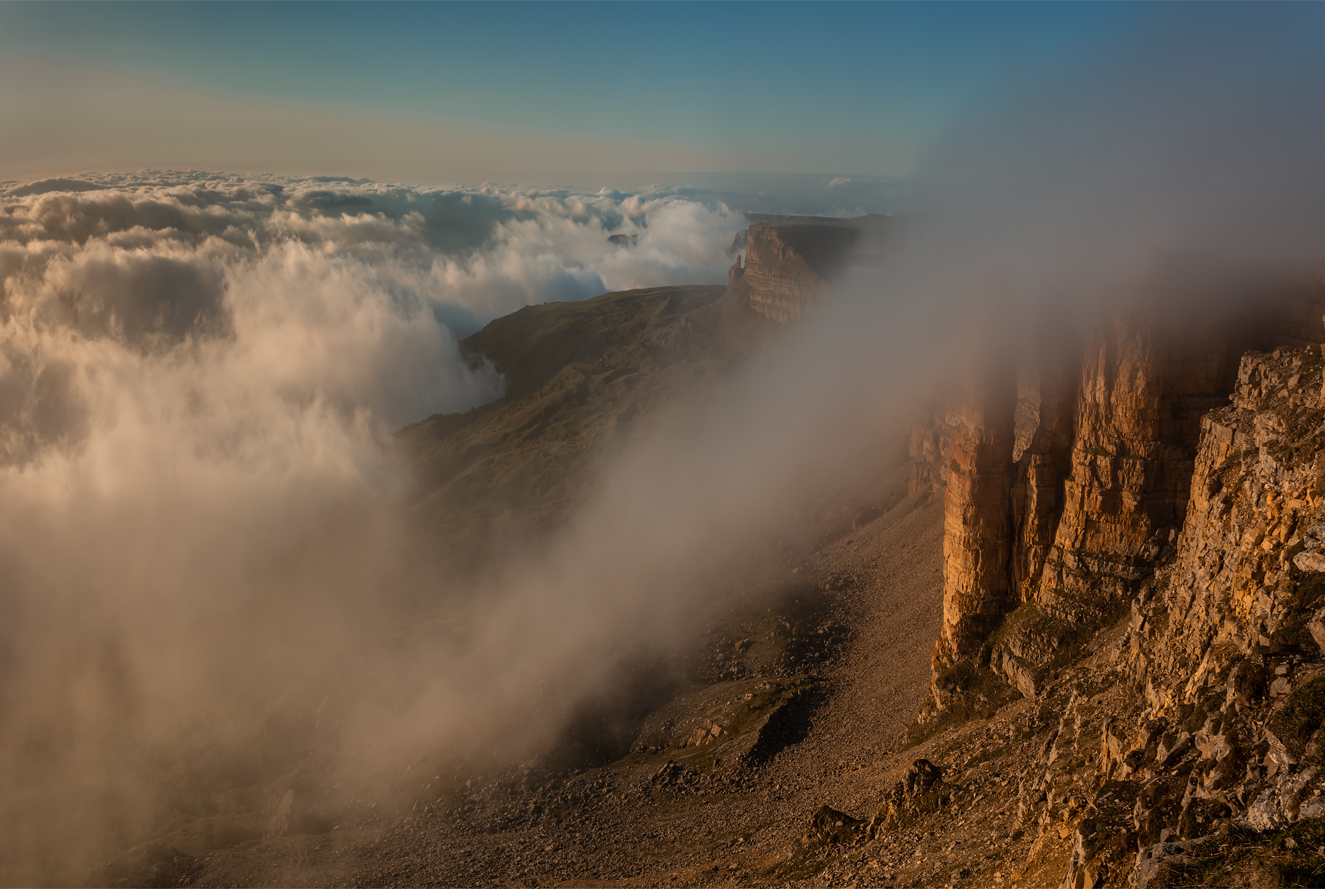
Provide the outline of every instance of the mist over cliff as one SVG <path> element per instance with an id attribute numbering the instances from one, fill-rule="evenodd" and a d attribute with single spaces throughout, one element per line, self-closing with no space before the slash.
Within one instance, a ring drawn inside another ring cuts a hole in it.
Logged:
<path id="1" fill-rule="evenodd" d="M 515 552 L 482 595 L 440 616 L 424 609 L 459 592 L 408 550 L 410 477 L 384 442 L 400 424 L 487 403 L 503 391 L 494 369 L 462 359 L 457 337 L 526 304 L 617 289 L 724 279 L 737 214 L 674 194 L 570 194 L 491 189 L 429 191 L 352 182 L 188 176 L 94 177 L 12 186 L 0 196 L 0 394 L 3 605 L 11 618 L 0 635 L 4 820 L 16 860 L 46 873 L 72 845 L 84 856 L 134 838 L 175 804 L 168 776 L 198 774 L 197 760 L 221 772 L 262 746 L 263 715 L 343 654 L 372 695 L 350 696 L 335 717 L 343 761 L 385 770 L 429 750 L 466 755 L 498 745 L 522 756 L 553 737 L 582 699 L 611 686 L 632 647 L 668 644 L 685 614 L 782 533 L 823 489 L 851 483 L 886 454 L 907 410 L 953 383 L 969 354 L 1007 355 L 1036 317 L 1094 318 L 1112 295 L 1179 250 L 1179 289 L 1212 277 L 1242 282 L 1232 299 L 1256 299 L 1260 283 L 1325 261 L 1325 183 L 1315 168 L 1325 146 L 1325 121 L 1315 96 L 1325 73 L 1304 35 L 1320 27 L 1315 10 L 1273 13 L 1248 31 L 1245 10 L 1214 13 L 1196 42 L 1176 14 L 1068 69 L 1053 85 L 1012 83 L 938 149 L 920 177 L 926 215 L 877 261 L 840 280 L 820 311 L 722 381 L 702 402 L 663 410 L 603 460 L 587 503 L 532 553 Z M 610 243 L 612 233 L 638 236 L 634 247 Z M 402 643 L 401 616 L 421 618 Z"/>

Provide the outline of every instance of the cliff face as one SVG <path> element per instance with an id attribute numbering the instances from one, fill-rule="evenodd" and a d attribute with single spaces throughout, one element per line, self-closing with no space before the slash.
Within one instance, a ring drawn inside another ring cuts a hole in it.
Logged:
<path id="1" fill-rule="evenodd" d="M 1289 627 L 1294 611 L 1317 604 L 1300 598 L 1302 579 L 1313 578 L 1325 568 L 1320 508 L 1325 479 L 1325 456 L 1317 452 L 1323 422 L 1320 350 L 1310 349 L 1248 355 L 1242 361 L 1232 405 L 1205 416 L 1187 516 L 1167 594 L 1149 610 L 1163 627 L 1153 666 L 1138 645 L 1133 667 L 1137 676 L 1195 677 L 1186 684 L 1155 695 L 1162 702 L 1190 700 L 1236 657 L 1270 645 L 1276 635 L 1297 633 L 1293 643 L 1311 646 L 1299 627 Z"/>
<path id="2" fill-rule="evenodd" d="M 1325 828 L 1325 366 L 1320 345 L 1244 354 L 1233 371 L 1231 402 L 1200 413 L 1224 377 L 1228 353 L 1198 336 L 1182 348 L 1115 327 L 1092 342 L 1083 364 L 1066 498 L 1042 582 L 998 624 L 975 610 L 957 615 L 957 626 L 995 623 L 984 651 L 992 676 L 1015 681 L 1024 672 L 1023 700 L 1003 698 L 969 666 L 981 662 L 958 645 L 969 667 L 964 672 L 936 657 L 936 700 L 952 708 L 978 693 L 989 706 L 986 715 L 925 749 L 925 755 L 962 779 L 946 786 L 1008 840 L 989 849 L 991 885 L 1060 885 L 1068 887 L 1198 885 L 1318 885 Z M 1006 414 L 983 433 L 972 428 L 970 413 L 953 427 L 947 510 L 950 519 L 970 515 L 971 486 L 995 489 L 1004 476 L 997 465 L 974 481 L 961 454 L 963 440 L 1007 440 Z M 917 815 L 923 831 L 948 830 L 979 844 L 955 809 L 947 815 Z M 1065 577 L 1114 607 L 1087 602 L 1093 616 L 1063 608 Z M 1007 543 L 948 526 L 949 545 L 978 545 L 998 557 Z M 998 588 L 976 561 L 948 558 L 944 570 Z M 1035 469 L 1033 440 L 1019 464 L 1010 499 Z M 1025 521 L 1015 531 L 1010 563 L 1015 566 L 1027 531 Z M 948 613 L 938 651 L 952 651 Z M 966 591 L 947 588 L 950 602 L 970 603 Z M 1008 671 L 999 655 L 1025 658 Z M 1042 511 L 1013 512 L 1024 520 Z"/>
<path id="3" fill-rule="evenodd" d="M 1147 577 L 1181 523 L 1186 506 L 1203 413 L 1226 402 L 1241 349 L 1236 337 L 1212 331 L 1181 337 L 1132 318 L 1117 321 L 1091 339 L 1083 357 L 1073 411 L 1067 412 L 1061 400 L 1037 431 L 1035 444 L 1022 458 L 1012 508 L 1019 521 L 1012 572 L 1026 607 L 991 648 L 991 666 L 1026 694 L 1034 694 L 1037 677 L 1071 638 L 1105 623 L 1129 599 L 1137 583 Z"/>
<path id="4" fill-rule="evenodd" d="M 1285 296 L 1275 291 L 1252 312 L 1230 309 L 1238 303 L 1188 296 L 1156 301 L 1154 290 L 1144 290 L 1116 307 L 1113 316 L 1077 352 L 1045 335 L 1038 356 L 1018 373 L 1017 398 L 1009 397 L 1006 371 L 983 365 L 983 378 L 1002 380 L 998 397 L 985 392 L 978 411 L 967 401 L 949 421 L 950 456 L 946 461 L 945 624 L 935 650 L 935 699 L 940 710 L 952 705 L 955 693 L 948 679 L 955 666 L 989 669 L 1026 696 L 1035 696 L 1038 680 L 1070 646 L 1117 615 L 1175 541 L 1186 511 L 1203 415 L 1227 403 L 1241 355 L 1252 347 L 1285 340 L 1301 342 L 1302 320 L 1315 314 L 1316 296 L 1307 289 Z M 932 475 L 918 462 L 915 483 Z"/>
<path id="5" fill-rule="evenodd" d="M 793 221 L 759 221 L 749 228 L 746 241 L 747 256 L 743 274 L 739 271 L 740 258 L 728 279 L 733 285 L 739 277 L 749 289 L 749 304 L 760 314 L 779 323 L 791 322 L 812 311 L 827 297 L 831 281 L 845 269 L 849 256 L 861 237 L 863 222 L 859 220 L 797 219 Z"/>
<path id="6" fill-rule="evenodd" d="M 944 623 L 934 656 L 937 664 L 949 664 L 975 656 L 1004 613 L 1011 609 L 1011 579 L 1007 570 L 1013 543 L 1011 517 L 1007 507 L 1013 480 L 1014 422 L 1016 384 L 1013 369 L 1006 367 L 992 373 L 980 374 L 968 381 L 966 398 L 947 418 L 948 446 L 944 500 Z"/>
<path id="7" fill-rule="evenodd" d="M 1013 375 L 991 363 L 942 422 L 930 417 L 914 426 L 912 488 L 945 485 L 944 621 L 934 654 L 933 702 L 919 720 L 923 726 L 943 713 L 993 715 L 1020 694 L 1039 709 L 1006 718 L 1008 736 L 1046 734 L 1018 787 L 1017 820 L 1034 839 L 1013 877 L 1073 886 L 1154 885 L 1185 878 L 1236 848 L 1246 868 L 1264 833 L 1325 816 L 1325 383 L 1321 341 L 1321 292 L 1310 285 L 1243 303 L 1176 301 L 1154 310 L 1142 300 L 1126 301 L 1074 354 L 1049 346 Z"/>
<path id="8" fill-rule="evenodd" d="M 1204 415 L 1181 534 L 1136 596 L 1104 661 L 1075 666 L 1074 677 L 1116 682 L 1092 708 L 1078 695 L 1075 736 L 1098 736 L 1096 761 L 1072 774 L 1044 762 L 1042 819 L 1073 791 L 1095 801 L 1078 815 L 1067 815 L 1075 842 L 1067 856 L 1068 880 L 1080 885 L 1129 881 L 1139 887 L 1183 881 L 1195 886 L 1217 871 L 1255 875 L 1266 831 L 1291 830 L 1293 824 L 1325 816 L 1325 502 L 1321 348 L 1314 346 L 1243 357 L 1232 404 Z M 1129 798 L 1130 811 L 1107 805 L 1109 796 Z"/>

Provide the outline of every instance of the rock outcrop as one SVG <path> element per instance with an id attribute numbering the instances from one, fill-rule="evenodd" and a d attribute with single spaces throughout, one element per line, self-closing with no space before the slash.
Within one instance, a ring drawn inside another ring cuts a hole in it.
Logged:
<path id="1" fill-rule="evenodd" d="M 1031 671 L 1033 699 L 1015 702 L 964 728 L 966 740 L 928 750 L 966 765 L 959 783 L 981 782 L 978 796 L 956 796 L 965 807 L 986 799 L 992 818 L 1015 808 L 1015 851 L 991 850 L 1000 870 L 992 884 L 1080 887 L 1190 885 L 1316 885 L 1319 881 L 1325 813 L 1325 362 L 1319 345 L 1244 354 L 1237 365 L 1231 401 L 1196 417 L 1196 445 L 1189 464 L 1172 455 L 1191 432 L 1180 399 L 1201 395 L 1192 376 L 1174 373 L 1188 388 L 1157 384 L 1153 360 L 1079 397 L 1080 419 L 1076 452 L 1084 429 L 1105 430 L 1097 454 L 1074 455 L 1073 472 L 1128 446 L 1135 472 L 1116 472 L 1122 505 L 1110 512 L 1103 492 L 1067 509 L 1116 527 L 1060 534 L 1056 543 L 1091 538 L 1134 560 L 1099 574 L 1100 596 L 1118 596 L 1117 617 L 1095 626 L 1076 644 L 1059 648 L 1052 671 Z M 999 670 L 998 648 L 1011 630 L 1063 621 L 1044 599 L 1024 602 L 995 633 L 989 677 Z M 959 815 L 916 810 L 919 835 L 964 829 Z M 1213 375 L 1222 359 L 1170 359 L 1160 369 L 1205 368 Z M 1108 394 L 1120 393 L 1112 428 L 1098 421 Z M 1184 490 L 1148 482 L 1167 471 L 1189 479 Z M 1108 378 L 1092 351 L 1082 381 Z M 1134 528 L 1170 528 L 1158 547 Z M 1014 793 L 1003 788 L 999 774 L 1016 776 Z M 1128 572 L 1149 564 L 1145 576 L 1130 584 Z M 949 486 L 965 484 L 961 474 L 950 472 Z M 883 794 L 885 808 L 904 794 Z M 1119 355 L 1148 354 L 1133 345 Z"/>
<path id="2" fill-rule="evenodd" d="M 751 289 L 750 302 L 753 308 L 770 319 L 786 323 L 814 310 L 827 296 L 829 280 L 840 271 L 859 233 L 852 227 L 832 224 L 764 223 L 754 224 L 749 230 L 745 277 Z"/>
<path id="3" fill-rule="evenodd" d="M 1066 884 L 1120 883 L 1128 876 L 1134 886 L 1161 885 L 1184 879 L 1197 886 L 1193 874 L 1245 857 L 1253 869 L 1252 853 L 1266 831 L 1286 831 L 1299 821 L 1325 817 L 1325 655 L 1322 607 L 1325 603 L 1325 479 L 1325 409 L 1322 404 L 1322 347 L 1247 354 L 1241 361 L 1233 404 L 1204 415 L 1181 535 L 1134 598 L 1108 660 L 1073 670 L 1097 687 L 1118 683 L 1095 700 L 1114 697 L 1115 717 L 1096 720 L 1099 739 L 1096 781 L 1059 776 L 1098 800 L 1087 807 L 1088 834 L 1107 841 L 1081 844 L 1073 852 Z M 1125 795 L 1133 806 L 1107 809 L 1107 795 Z M 1074 715 L 1077 737 L 1092 719 Z"/>
<path id="4" fill-rule="evenodd" d="M 850 219 L 822 217 L 778 217 L 751 214 L 752 226 L 732 245 L 735 250 L 746 249 L 745 265 L 742 270 L 740 256 L 729 272 L 729 288 L 741 281 L 742 295 L 756 312 L 779 323 L 789 323 L 815 310 L 828 296 L 832 282 L 845 271 L 854 252 L 863 241 L 884 234 L 891 223 L 887 217 L 867 216 Z"/>
<path id="5" fill-rule="evenodd" d="M 733 266 L 729 269 L 728 276 L 728 287 L 729 289 L 735 286 L 737 282 L 743 275 L 745 270 L 742 264 L 742 258 L 738 255 Z"/>
<path id="6" fill-rule="evenodd" d="M 1216 698 L 1219 709 L 1242 711 L 1276 699 L 1281 704 L 1325 674 L 1320 641 L 1325 593 L 1325 452 L 1325 409 L 1322 405 L 1320 346 L 1248 355 L 1242 361 L 1233 404 L 1206 416 L 1186 518 L 1175 559 L 1156 584 L 1156 596 L 1140 604 L 1125 650 L 1134 680 L 1146 684 L 1150 705 L 1159 712 Z M 1282 767 L 1298 763 L 1309 737 L 1296 725 L 1291 733 L 1265 736 Z"/>
<path id="7" fill-rule="evenodd" d="M 1033 365 L 1015 370 L 1015 396 L 1007 369 L 987 362 L 981 367 L 984 390 L 973 403 L 969 397 L 949 414 L 945 468 L 945 620 L 935 652 L 935 696 L 938 709 L 949 708 L 964 689 L 952 678 L 987 668 L 1027 696 L 1035 696 L 1038 678 L 1088 635 L 1118 615 L 1161 558 L 1171 553 L 1186 512 L 1203 416 L 1226 403 L 1234 387 L 1239 359 L 1247 350 L 1281 342 L 1301 342 L 1304 319 L 1320 313 L 1316 290 L 1266 285 L 1267 298 L 1257 303 L 1189 288 L 1166 300 L 1170 279 L 1164 277 L 1115 304 L 1111 318 L 1077 351 L 1046 334 Z M 913 488 L 930 480 L 923 459 L 913 472 Z M 913 432 L 913 453 L 938 433 Z"/>
<path id="8" fill-rule="evenodd" d="M 1011 609 L 1011 579 L 1008 569 L 1013 544 L 1011 517 L 1008 507 L 1013 478 L 1014 422 L 1016 383 L 1011 366 L 989 373 L 977 373 L 967 385 L 967 395 L 949 416 L 950 444 L 945 491 L 944 566 L 944 622 L 935 654 L 935 664 L 941 668 L 973 657 L 1005 613 Z"/>

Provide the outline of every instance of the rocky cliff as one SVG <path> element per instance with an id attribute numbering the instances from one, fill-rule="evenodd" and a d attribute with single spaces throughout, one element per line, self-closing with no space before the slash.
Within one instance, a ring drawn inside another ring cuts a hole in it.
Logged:
<path id="1" fill-rule="evenodd" d="M 743 242 L 737 241 L 747 250 L 744 269 L 738 256 L 729 276 L 729 284 L 736 285 L 739 280 L 751 307 L 764 316 L 780 323 L 793 321 L 812 311 L 827 298 L 832 282 L 844 272 L 854 252 L 862 242 L 882 233 L 890 223 L 886 217 L 868 216 L 851 219 L 835 219 L 824 217 L 794 217 L 752 216 L 756 220 L 750 227 Z"/>
<path id="2" fill-rule="evenodd" d="M 1320 346 L 1246 355 L 1241 361 L 1232 403 L 1199 419 L 1199 441 L 1180 533 L 1155 559 L 1154 571 L 1136 590 L 1120 623 L 1097 638 L 1094 653 L 1071 663 L 1049 682 L 1063 718 L 1021 785 L 1019 818 L 1040 836 L 1027 864 L 1054 862 L 1065 870 L 1064 886 L 1252 884 L 1272 869 L 1280 885 L 1317 885 L 1305 871 L 1320 869 L 1318 842 L 1295 853 L 1305 836 L 1316 836 L 1325 812 L 1325 728 L 1325 515 L 1322 479 L 1325 411 L 1322 407 Z M 1288 853 L 1270 869 L 1264 864 L 1277 853 Z"/>
<path id="3" fill-rule="evenodd" d="M 977 656 L 982 644 L 1011 606 L 1012 580 L 1007 570 L 1013 542 L 1011 516 L 1007 506 L 1012 486 L 1014 467 L 1012 460 L 1015 441 L 1014 414 L 1016 394 L 1015 376 L 1008 366 L 976 374 L 966 383 L 967 394 L 946 419 L 948 461 L 946 471 L 944 542 L 944 621 L 935 657 L 946 664 Z"/>
<path id="4" fill-rule="evenodd" d="M 1203 313 L 1156 309 L 1144 299 L 1123 300 L 1083 344 L 1076 360 L 1040 359 L 1029 374 L 989 368 L 943 420 L 927 416 L 912 432 L 912 488 L 934 485 L 944 491 L 944 621 L 935 649 L 933 699 L 920 724 L 979 713 L 1041 738 L 1018 787 L 1017 820 L 1033 844 L 1013 864 L 1014 881 L 1060 881 L 1066 886 L 1199 884 L 1262 869 L 1267 831 L 1321 833 L 1325 804 L 1325 423 L 1320 290 L 1308 284 L 1268 288 L 1261 300 L 1209 302 Z M 1037 703 L 1030 717 L 1006 706 L 1017 697 Z M 1292 856 L 1280 869 L 1306 866 Z"/>
<path id="5" fill-rule="evenodd" d="M 1034 360 L 1014 374 L 986 363 L 971 373 L 983 383 L 941 427 L 929 426 L 948 453 L 941 481 L 945 481 L 945 624 L 935 651 L 935 696 L 939 710 L 949 706 L 952 690 L 944 677 L 957 668 L 989 669 L 1026 695 L 1034 696 L 1039 675 L 1050 669 L 1062 649 L 1114 618 L 1173 543 L 1185 516 L 1204 414 L 1226 403 L 1234 386 L 1239 359 L 1248 349 L 1304 341 L 1302 319 L 1318 313 L 1315 290 L 1268 285 L 1263 299 L 1254 301 L 1175 287 L 1171 276 L 1160 275 L 1113 302 L 1109 314 L 1077 350 L 1063 345 L 1061 337 L 1046 336 Z"/>
<path id="6" fill-rule="evenodd" d="M 914 769 L 870 811 L 820 810 L 811 820 L 805 849 L 853 849 L 830 857 L 823 878 L 1074 887 L 1188 885 L 1321 885 L 1325 880 L 1325 387 L 1323 355 L 1325 295 L 1317 281 L 1202 274 L 1170 267 L 1158 270 L 1112 298 L 1097 323 L 1078 340 L 1049 323 L 1013 361 L 988 353 L 970 358 L 961 393 L 944 408 L 921 415 L 910 431 L 910 496 L 943 496 L 943 613 L 933 656 L 932 698 L 915 725 Z M 753 250 L 739 281 L 763 263 Z"/>

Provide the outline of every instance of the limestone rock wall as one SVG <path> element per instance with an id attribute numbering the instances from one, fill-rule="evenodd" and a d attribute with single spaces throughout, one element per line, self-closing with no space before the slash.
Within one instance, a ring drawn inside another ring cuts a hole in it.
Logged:
<path id="1" fill-rule="evenodd" d="M 1056 534 L 1064 503 L 1064 487 L 1071 465 L 1081 359 L 1079 352 L 1068 343 L 1059 342 L 1041 349 L 1037 366 L 1030 370 L 1035 380 L 1034 388 L 1019 386 L 1018 415 L 1019 439 L 1021 438 L 1022 417 L 1033 414 L 1034 422 L 1016 456 L 1016 474 L 1011 496 L 1015 545 L 1011 567 L 1013 583 L 1018 601 L 1030 601 L 1038 588 L 1045 561 Z"/>
<path id="2" fill-rule="evenodd" d="M 1012 884 L 1082 886 L 1203 885 L 1202 873 L 1229 885 L 1257 885 L 1268 853 L 1294 847 L 1280 833 L 1318 830 L 1325 813 L 1325 412 L 1322 346 L 1249 353 L 1241 359 L 1231 402 L 1202 415 L 1181 532 L 1154 557 L 1154 572 L 1130 589 L 1122 614 L 1044 676 L 1040 699 L 1027 709 L 1008 708 L 988 724 L 1022 719 L 1036 743 L 1013 742 L 1014 749 L 1039 749 L 1020 763 L 1016 821 L 1034 841 L 1013 874 Z"/>
<path id="3" fill-rule="evenodd" d="M 1180 526 L 1186 507 L 1203 413 L 1226 403 L 1241 350 L 1228 334 L 1209 330 L 1194 337 L 1170 335 L 1151 326 L 1121 319 L 1092 340 L 1084 359 L 1076 411 L 1076 425 L 1068 475 L 1064 481 L 1062 511 L 1035 598 L 1044 612 L 1075 622 L 1099 616 L 1149 572 L 1170 531 Z"/>
<path id="4" fill-rule="evenodd" d="M 989 633 L 1011 606 L 1012 585 L 1009 569 L 1013 544 L 1012 516 L 1008 509 L 1014 466 L 1016 387 L 1015 368 L 1009 364 L 991 372 L 973 374 L 961 405 L 949 414 L 950 452 L 946 467 L 944 557 L 944 622 L 935 652 L 936 667 L 975 656 Z"/>
<path id="5" fill-rule="evenodd" d="M 1281 830 L 1301 820 L 1325 816 L 1325 521 L 1325 411 L 1322 407 L 1322 357 L 1319 345 L 1270 353 L 1251 353 L 1242 359 L 1232 403 L 1203 416 L 1190 496 L 1178 545 L 1161 558 L 1156 575 L 1141 586 L 1110 657 L 1122 683 L 1137 690 L 1135 710 L 1105 728 L 1098 772 L 1117 787 L 1130 780 L 1145 787 L 1133 811 L 1097 819 L 1088 826 L 1103 837 L 1134 833 L 1141 849 L 1135 855 L 1131 885 L 1166 885 L 1198 854 L 1214 859 L 1222 854 L 1220 823 L 1238 825 L 1248 846 L 1264 841 L 1253 832 Z M 1074 856 L 1074 865 L 1098 870 L 1107 863 L 1089 844 Z M 1115 873 L 1126 874 L 1127 856 L 1116 855 Z"/>
<path id="6" fill-rule="evenodd" d="M 1300 855 L 1284 836 L 1315 836 L 1325 818 L 1325 375 L 1319 292 L 1309 288 L 1298 301 L 1250 303 L 1253 313 L 1182 317 L 1180 313 L 1120 312 L 1082 348 L 1071 386 L 1041 371 L 1016 406 L 992 399 L 951 412 L 944 623 L 936 650 L 933 704 L 920 721 L 959 707 L 992 728 L 975 752 L 1039 750 L 1018 762 L 1017 823 L 1032 842 L 1009 882 L 1032 885 L 1199 885 L 1211 874 L 1237 885 L 1257 885 L 1270 855 L 1280 854 L 1285 874 L 1301 860 L 1316 868 L 1316 844 Z M 997 499 L 1010 464 L 1015 472 L 1006 486 L 1007 534 L 1000 530 Z M 1016 695 L 997 677 L 1036 700 L 1003 708 Z M 1006 583 L 984 569 L 1007 558 Z"/>
<path id="7" fill-rule="evenodd" d="M 1161 593 L 1145 612 L 1151 633 L 1139 627 L 1133 648 L 1133 670 L 1139 678 L 1152 680 L 1151 696 L 1157 704 L 1192 703 L 1236 660 L 1277 647 L 1306 647 L 1313 656 L 1320 653 L 1311 628 L 1324 601 L 1312 590 L 1325 565 L 1325 414 L 1322 404 L 1322 359 L 1320 346 L 1248 355 L 1242 361 L 1233 404 L 1206 415 L 1184 527 Z M 1313 631 L 1325 641 L 1324 625 Z"/>
<path id="8" fill-rule="evenodd" d="M 750 305 L 761 314 L 780 323 L 791 322 L 812 311 L 827 297 L 829 281 L 842 270 L 861 230 L 846 224 L 761 222 L 751 226 L 748 233 L 746 263 L 743 277 L 750 289 Z"/>
<path id="9" fill-rule="evenodd" d="M 988 667 L 1027 696 L 1035 696 L 1039 679 L 1094 631 L 1116 617 L 1175 544 L 1186 517 L 1204 416 L 1228 404 L 1243 353 L 1276 341 L 1300 342 L 1322 305 L 1318 289 L 1273 290 L 1263 302 L 1204 296 L 1198 289 L 1168 298 L 1165 289 L 1151 287 L 1117 303 L 1112 314 L 1077 351 L 1042 334 L 1032 373 L 1021 367 L 1015 395 L 954 411 L 951 458 L 946 462 L 945 619 L 935 653 L 935 698 L 941 707 L 954 693 L 939 680 L 963 659 L 979 670 Z M 1003 372 L 987 368 L 990 379 Z"/>

